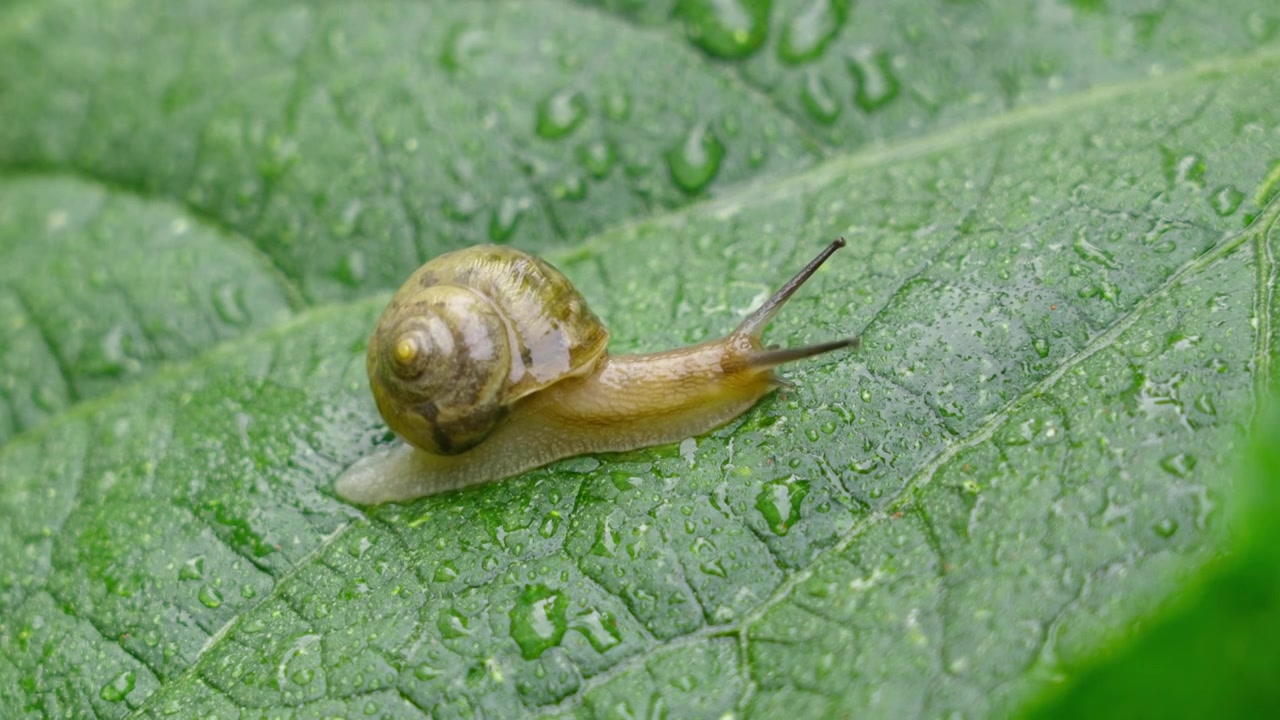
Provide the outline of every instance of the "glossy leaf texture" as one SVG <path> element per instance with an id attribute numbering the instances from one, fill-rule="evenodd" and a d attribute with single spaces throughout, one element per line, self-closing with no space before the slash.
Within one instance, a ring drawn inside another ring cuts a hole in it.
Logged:
<path id="1" fill-rule="evenodd" d="M 979 28 L 996 10 L 964 3 L 918 4 L 912 21 L 863 3 L 676 2 L 657 16 L 628 3 L 589 9 L 566 3 L 67 2 L 10 2 L 0 13 L 0 208 L 0 494 L 0 707 L 6 716 L 384 716 L 763 717 L 1007 715 L 1153 611 L 1222 548 L 1231 469 L 1271 373 L 1280 157 L 1276 12 L 1249 8 L 1212 15 L 1176 2 L 1146 26 L 1126 7 L 1064 2 L 997 19 L 1022 30 L 973 45 L 911 23 Z M 793 384 L 720 431 L 673 446 L 569 460 L 505 483 L 401 506 L 355 509 L 332 496 L 333 477 L 387 438 L 362 370 L 366 337 L 391 288 L 425 257 L 472 242 L 499 241 L 542 252 L 571 278 L 610 328 L 615 352 L 657 350 L 722 334 L 835 234 L 850 241 L 775 320 L 767 339 L 787 346 L 859 333 L 863 349 L 788 369 Z M 897 72 L 894 96 L 871 108 L 847 85 L 837 123 L 817 122 L 780 93 L 803 92 L 805 68 L 865 53 L 866 33 L 896 18 L 881 65 Z M 951 80 L 961 46 L 971 60 L 970 85 Z M 1014 78 L 997 103 L 987 83 Z"/>

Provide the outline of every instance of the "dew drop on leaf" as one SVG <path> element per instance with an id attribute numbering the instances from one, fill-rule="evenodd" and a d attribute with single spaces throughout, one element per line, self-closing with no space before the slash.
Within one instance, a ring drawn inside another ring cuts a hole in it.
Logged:
<path id="1" fill-rule="evenodd" d="M 367 265 L 364 253 L 359 250 L 352 250 L 342 258 L 334 274 L 335 278 L 349 287 L 358 287 L 365 278 Z"/>
<path id="2" fill-rule="evenodd" d="M 566 200 L 575 201 L 585 199 L 587 192 L 587 185 L 583 178 L 577 174 L 571 174 L 563 179 L 555 185 L 552 191 L 552 195 L 559 200 Z"/>
<path id="3" fill-rule="evenodd" d="M 595 540 L 591 549 L 591 554 L 603 557 L 613 557 L 618 544 L 618 539 L 616 533 L 611 526 L 609 518 L 605 518 L 598 523 Z"/>
<path id="4" fill-rule="evenodd" d="M 248 311 L 244 304 L 241 288 L 233 283 L 220 283 L 213 289 L 212 302 L 215 312 L 222 321 L 233 326 L 244 326 L 250 319 Z"/>
<path id="5" fill-rule="evenodd" d="M 444 49 L 441 54 L 440 59 L 441 66 L 450 72 L 460 70 L 467 60 L 477 55 L 484 45 L 487 35 L 484 31 L 455 26 L 450 31 L 446 39 Z"/>
<path id="6" fill-rule="evenodd" d="M 675 9 L 675 15 L 683 20 L 687 37 L 697 46 L 713 56 L 724 59 L 735 59 L 748 56 L 760 48 L 765 41 L 767 34 L 771 0 L 680 0 Z"/>
<path id="7" fill-rule="evenodd" d="M 108 702 L 119 702 L 124 700 L 135 687 L 135 674 L 131 671 L 122 671 L 100 689 L 99 697 Z"/>
<path id="8" fill-rule="evenodd" d="M 201 579 L 204 575 L 204 560 L 203 556 L 198 556 L 185 561 L 179 570 L 179 579 L 186 580 Z"/>
<path id="9" fill-rule="evenodd" d="M 1043 337 L 1035 337 L 1032 341 L 1033 348 L 1039 357 L 1043 359 L 1048 357 L 1050 350 L 1050 343 L 1048 339 Z"/>
<path id="10" fill-rule="evenodd" d="M 613 615 L 592 609 L 574 618 L 572 628 L 583 635 L 597 652 L 603 653 L 621 643 L 622 638 L 616 619 Z"/>
<path id="11" fill-rule="evenodd" d="M 559 645 L 567 629 L 567 611 L 569 603 L 566 597 L 543 585 L 531 585 L 526 587 L 510 612 L 511 626 L 510 633 L 521 649 L 523 657 L 527 660 L 537 659 L 548 649 Z"/>
<path id="12" fill-rule="evenodd" d="M 569 135 L 578 127 L 585 118 L 588 110 L 586 99 L 580 92 L 569 90 L 562 90 L 537 103 L 535 130 L 538 136 L 547 139 L 558 139 Z"/>
<path id="13" fill-rule="evenodd" d="M 1210 203 L 1215 212 L 1220 216 L 1228 216 L 1234 213 L 1238 208 L 1245 197 L 1244 193 L 1231 186 L 1224 186 L 1217 189 L 1211 197 Z"/>
<path id="14" fill-rule="evenodd" d="M 627 119 L 630 113 L 631 103 L 630 97 L 621 91 L 608 94 L 605 99 L 604 106 L 605 116 L 611 120 L 620 121 Z"/>
<path id="15" fill-rule="evenodd" d="M 819 57 L 844 24 L 848 15 L 849 3 L 844 0 L 815 0 L 789 20 L 785 25 L 778 49 L 779 58 L 785 63 L 798 64 Z"/>
<path id="16" fill-rule="evenodd" d="M 540 526 L 538 531 L 541 536 L 545 538 L 553 537 L 556 533 L 559 527 L 560 521 L 560 517 L 558 513 L 552 511 L 544 520 Z"/>
<path id="17" fill-rule="evenodd" d="M 471 632 L 468 619 L 463 615 L 454 609 L 450 610 L 441 614 L 437 620 L 437 628 L 443 637 L 453 639 L 470 636 Z"/>
<path id="18" fill-rule="evenodd" d="M 1157 534 L 1164 538 L 1172 537 L 1176 533 L 1179 526 L 1176 520 L 1169 518 L 1164 518 L 1156 523 L 1153 528 Z"/>
<path id="19" fill-rule="evenodd" d="M 806 112 L 814 121 L 826 125 L 830 125 L 839 117 L 841 106 L 835 97 L 829 83 L 824 76 L 817 72 L 808 72 L 806 76 L 801 97 L 802 104 Z"/>
<path id="20" fill-rule="evenodd" d="M 456 578 L 458 575 L 455 565 L 452 560 L 445 560 L 438 565 L 433 577 L 434 582 L 449 582 Z"/>
<path id="21" fill-rule="evenodd" d="M 480 202 L 472 192 L 463 191 L 442 203 L 442 210 L 448 218 L 458 221 L 465 221 L 473 217 L 480 208 Z"/>
<path id="22" fill-rule="evenodd" d="M 198 591 L 198 598 L 201 603 L 207 607 L 214 609 L 220 607 L 223 602 L 223 598 L 218 589 L 210 585 L 205 585 Z"/>
<path id="23" fill-rule="evenodd" d="M 772 481 L 763 485 L 756 499 L 755 507 L 762 515 L 772 532 L 780 536 L 786 535 L 800 518 L 801 505 L 809 490 L 809 483 L 792 476 Z"/>
<path id="24" fill-rule="evenodd" d="M 891 58 L 887 52 L 872 50 L 863 50 L 852 55 L 849 59 L 848 66 L 856 84 L 855 103 L 866 112 L 873 112 L 885 106 L 895 98 L 899 91 L 899 82 L 892 69 Z"/>
<path id="25" fill-rule="evenodd" d="M 582 167 L 594 178 L 601 179 L 608 175 L 616 161 L 616 155 L 611 145 L 603 141 L 594 141 L 578 147 L 577 157 Z"/>
<path id="26" fill-rule="evenodd" d="M 528 202 L 505 196 L 491 214 L 488 232 L 490 240 L 496 243 L 501 243 L 511 238 L 523 215 Z"/>
<path id="27" fill-rule="evenodd" d="M 1167 148 L 1161 148 L 1165 173 L 1167 182 L 1170 187 L 1187 184 L 1197 187 L 1203 187 L 1206 168 L 1203 160 L 1198 154 L 1192 153 L 1180 154 Z"/>
<path id="28" fill-rule="evenodd" d="M 1082 228 L 1077 231 L 1072 248 L 1078 256 L 1085 260 L 1089 261 L 1110 269 L 1116 269 L 1116 265 L 1111 254 L 1103 250 L 1089 241 L 1085 236 L 1086 229 Z"/>
<path id="29" fill-rule="evenodd" d="M 1197 460 L 1194 456 L 1184 453 L 1179 453 L 1164 457 L 1160 462 L 1160 466 L 1169 473 L 1181 478 L 1186 478 L 1190 476 L 1197 464 Z"/>
<path id="30" fill-rule="evenodd" d="M 665 153 L 672 180 L 686 193 L 693 194 L 702 191 L 717 174 L 725 152 L 724 146 L 706 122 L 696 123 L 679 145 Z"/>

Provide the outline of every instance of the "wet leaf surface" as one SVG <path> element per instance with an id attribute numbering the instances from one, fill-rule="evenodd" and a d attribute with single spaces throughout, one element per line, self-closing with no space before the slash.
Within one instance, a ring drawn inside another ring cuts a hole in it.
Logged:
<path id="1" fill-rule="evenodd" d="M 551 4 L 146 2 L 11 2 L 0 16 L 0 144 L 0 469 L 0 708 L 36 716 L 512 716 L 915 716 L 1007 714 L 1150 612 L 1222 547 L 1230 473 L 1271 368 L 1280 159 L 1275 13 L 1171 4 L 1159 19 L 1093 3 L 1058 4 L 1029 18 L 951 2 L 907 20 L 867 3 L 675 3 L 661 11 Z M 789 345 L 860 333 L 863 349 L 789 369 L 792 383 L 722 430 L 673 446 L 569 460 L 505 483 L 399 506 L 355 509 L 332 496 L 333 477 L 387 438 L 363 378 L 364 341 L 391 288 L 426 256 L 490 239 L 542 252 L 570 276 L 611 330 L 615 352 L 663 349 L 720 335 L 835 234 L 851 241 L 775 321 L 768 340 Z M 933 24 L 1024 28 L 975 43 L 943 42 Z M 824 86 L 830 122 L 791 101 Z M 858 84 L 807 74 L 830 63 Z M 962 47 L 974 72 L 953 71 Z M 1012 78 L 998 102 L 987 85 Z"/>

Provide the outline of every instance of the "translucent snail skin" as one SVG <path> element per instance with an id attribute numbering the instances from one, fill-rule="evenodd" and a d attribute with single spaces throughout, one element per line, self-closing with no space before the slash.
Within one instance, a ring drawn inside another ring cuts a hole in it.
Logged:
<path id="1" fill-rule="evenodd" d="M 368 343 L 367 372 L 378 409 L 390 428 L 406 441 L 362 459 L 337 478 L 337 495 L 362 506 L 408 500 L 510 477 L 559 459 L 589 453 L 624 451 L 674 442 L 707 432 L 737 417 L 782 383 L 774 371 L 779 365 L 859 344 L 856 337 L 796 348 L 765 349 L 761 333 L 787 300 L 846 241 L 839 237 L 727 336 L 697 345 L 657 353 L 613 356 L 606 351 L 608 332 L 567 279 L 550 264 L 518 250 L 497 246 L 478 246 L 438 256 L 413 273 L 388 304 Z"/>

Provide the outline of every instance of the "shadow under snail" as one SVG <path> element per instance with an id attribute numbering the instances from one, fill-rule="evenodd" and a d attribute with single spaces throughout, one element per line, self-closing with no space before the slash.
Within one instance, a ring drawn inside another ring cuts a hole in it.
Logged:
<path id="1" fill-rule="evenodd" d="M 393 297 L 368 341 L 367 372 L 377 406 L 388 426 L 408 443 L 389 446 L 355 463 L 336 482 L 336 494 L 351 502 L 368 505 L 411 499 L 506 478 L 569 456 L 600 452 L 616 452 L 675 442 L 710 431 L 736 417 L 784 382 L 774 373 L 778 365 L 859 344 L 857 337 L 794 348 L 763 347 L 761 333 L 786 301 L 846 241 L 839 237 L 728 335 L 716 340 L 659 353 L 612 356 L 606 350 L 608 331 L 565 277 L 547 262 L 512 248 L 482 245 L 440 255 L 415 271 Z"/>

